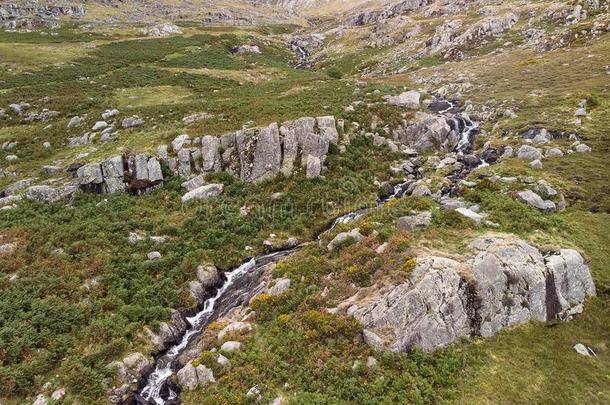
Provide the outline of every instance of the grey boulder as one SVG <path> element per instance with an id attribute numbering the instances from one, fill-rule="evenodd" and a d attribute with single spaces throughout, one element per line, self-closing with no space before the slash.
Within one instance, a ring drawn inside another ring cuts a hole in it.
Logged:
<path id="1" fill-rule="evenodd" d="M 202 200 L 210 198 L 222 194 L 224 187 L 222 184 L 208 184 L 195 189 L 183 195 L 181 199 L 183 203 L 193 200 Z"/>

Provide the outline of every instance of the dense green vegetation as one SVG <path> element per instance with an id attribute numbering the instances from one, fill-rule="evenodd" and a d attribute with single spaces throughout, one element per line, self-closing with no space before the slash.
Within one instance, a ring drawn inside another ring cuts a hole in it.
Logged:
<path id="1" fill-rule="evenodd" d="M 199 362 L 213 367 L 218 384 L 181 395 L 185 404 L 234 404 L 254 402 L 244 394 L 258 383 L 265 402 L 284 394 L 292 404 L 463 403 L 610 403 L 610 271 L 610 186 L 606 163 L 610 145 L 610 91 L 604 67 L 610 53 L 610 41 L 578 41 L 569 54 L 559 50 L 539 56 L 521 48 L 498 55 L 488 53 L 507 39 L 473 50 L 474 59 L 446 64 L 437 56 L 424 56 L 409 62 L 406 71 L 453 81 L 464 72 L 478 73 L 462 96 L 498 109 L 516 108 L 518 118 L 496 116 L 486 126 L 492 145 L 521 143 L 516 134 L 534 125 L 578 134 L 594 151 L 544 161 L 544 168 L 536 172 L 515 158 L 470 174 L 472 180 L 488 174 L 543 178 L 565 193 L 568 211 L 547 215 L 517 201 L 513 195 L 522 186 L 484 182 L 461 194 L 467 201 L 478 204 L 500 228 L 477 224 L 425 198 L 405 198 L 375 210 L 357 223 L 366 238 L 361 244 L 348 241 L 331 254 L 313 243 L 274 268 L 274 276 L 292 279 L 291 293 L 276 297 L 262 295 L 251 304 L 256 311 L 255 331 L 236 338 L 244 343 L 243 351 L 226 354 L 232 364 L 228 370 L 216 367 L 208 350 L 215 346 L 213 328 Z M 0 256 L 0 388 L 0 400 L 8 404 L 29 403 L 45 383 L 67 389 L 66 403 L 101 403 L 115 377 L 106 364 L 134 351 L 152 351 L 141 331 L 168 319 L 170 309 L 195 306 L 187 288 L 198 264 L 210 261 L 225 271 L 261 249 L 269 233 L 313 241 L 335 216 L 365 206 L 373 206 L 378 191 L 374 181 L 391 180 L 388 167 L 399 156 L 361 136 L 354 136 L 345 154 L 331 153 L 325 178 L 307 180 L 300 174 L 250 186 L 226 174 L 213 174 L 209 180 L 225 184 L 224 194 L 200 204 L 181 205 L 180 179 L 170 179 L 162 188 L 140 196 L 78 194 L 74 202 L 43 205 L 21 202 L 18 209 L 0 212 L 0 244 L 13 240 L 18 248 L 14 256 Z M 0 189 L 20 178 L 39 176 L 42 164 L 95 160 L 124 151 L 148 151 L 184 132 L 198 136 L 311 115 L 336 115 L 368 128 L 396 127 L 411 114 L 381 103 L 383 95 L 417 87 L 408 75 L 379 77 L 357 84 L 359 70 L 384 59 L 388 48 L 358 48 L 347 35 L 345 53 L 328 55 L 316 70 L 294 71 L 294 58 L 280 36 L 296 27 L 274 26 L 247 31 L 228 28 L 198 29 L 189 35 L 141 40 L 130 34 L 84 33 L 70 26 L 49 34 L 0 32 L 0 51 L 8 50 L 0 68 L 0 108 L 21 100 L 31 103 L 33 112 L 48 108 L 62 113 L 52 122 L 25 123 L 13 118 L 0 122 L 0 142 L 19 141 L 19 161 L 5 165 L 5 157 L 15 151 L 0 150 L 3 169 L 18 171 L 17 177 L 0 178 Z M 463 256 L 471 239 L 485 232 L 510 232 L 546 248 L 571 247 L 581 250 L 589 262 L 599 296 L 586 302 L 584 314 L 567 324 L 534 323 L 505 330 L 492 339 L 464 341 L 434 353 L 376 353 L 360 340 L 361 326 L 348 317 L 325 313 L 361 288 L 380 282 L 402 283 L 413 269 L 417 255 L 426 249 Z M 139 115 L 147 121 L 142 127 L 122 131 L 114 141 L 76 148 L 63 148 L 67 137 L 80 135 L 112 107 L 120 107 L 121 116 Z M 394 220 L 413 211 L 432 210 L 432 224 L 427 230 L 410 234 L 398 232 Z M 570 123 L 578 100 L 587 99 L 591 119 L 576 127 Z M 129 233 L 167 236 L 166 243 L 128 242 Z M 259 45 L 263 54 L 233 55 L 231 48 L 244 42 Z M 579 341 L 595 348 L 598 358 L 579 357 L 570 348 Z M 65 130 L 70 116 L 88 114 L 85 127 Z M 181 118 L 200 111 L 211 114 L 208 119 L 185 126 Z M 344 225 L 321 237 L 322 245 L 351 226 Z M 146 254 L 154 249 L 163 255 L 158 261 L 147 260 Z M 354 101 L 366 101 L 349 113 L 343 108 Z M 385 255 L 374 251 L 383 242 L 390 244 Z M 377 367 L 366 367 L 369 355 L 378 359 Z M 540 98 L 529 93 L 544 88 Z M 240 215 L 241 207 L 248 207 L 248 216 Z M 568 138 L 557 141 L 567 149 Z M 54 148 L 41 147 L 48 140 Z"/>

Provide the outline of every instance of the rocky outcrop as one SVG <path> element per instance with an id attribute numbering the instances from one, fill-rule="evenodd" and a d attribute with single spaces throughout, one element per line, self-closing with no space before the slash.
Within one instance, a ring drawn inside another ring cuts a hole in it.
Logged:
<path id="1" fill-rule="evenodd" d="M 443 115 L 418 112 L 414 120 L 394 130 L 393 135 L 395 141 L 419 151 L 425 151 L 435 147 L 447 152 L 456 150 L 461 145 L 471 144 L 474 133 L 475 125 L 467 117 L 463 116 L 448 117 Z"/>
<path id="2" fill-rule="evenodd" d="M 435 36 L 430 40 L 429 44 L 433 52 L 440 52 L 452 48 L 461 47 L 475 43 L 489 37 L 500 34 L 511 29 L 519 20 L 519 16 L 513 13 L 509 13 L 504 15 L 490 17 L 476 23 L 461 34 L 457 31 L 462 25 L 461 21 L 451 21 L 437 28 Z"/>
<path id="3" fill-rule="evenodd" d="M 162 322 L 159 326 L 158 331 L 154 332 L 147 328 L 146 331 L 152 343 L 158 351 L 162 351 L 168 348 L 170 344 L 174 343 L 180 340 L 187 328 L 187 323 L 179 311 L 173 310 L 171 313 L 171 320 L 168 322 Z"/>
<path id="4" fill-rule="evenodd" d="M 118 155 L 108 159 L 100 163 L 92 163 L 83 165 L 78 168 L 76 172 L 79 186 L 84 192 L 107 193 L 113 193 L 129 191 L 136 193 L 140 193 L 162 183 L 164 178 L 159 160 L 157 158 L 148 156 L 143 154 L 123 156 Z"/>
<path id="5" fill-rule="evenodd" d="M 182 29 L 174 24 L 168 23 L 158 24 L 153 26 L 147 27 L 140 29 L 141 33 L 148 36 L 159 37 L 163 37 L 177 34 L 181 34 L 183 33 Z"/>
<path id="6" fill-rule="evenodd" d="M 575 314 L 582 312 L 585 297 L 595 295 L 595 289 L 589 269 L 581 255 L 573 249 L 563 249 L 545 256 L 540 250 L 523 241 L 510 236 L 490 235 L 471 242 L 473 256 L 463 261 L 434 256 L 420 258 L 408 282 L 392 287 L 389 291 L 382 293 L 378 291 L 364 298 L 356 295 L 341 305 L 365 327 L 365 341 L 378 348 L 388 348 L 395 351 L 404 351 L 416 347 L 428 351 L 448 345 L 461 337 L 476 336 L 488 337 L 511 325 L 523 324 L 532 320 L 543 321 L 556 319 L 568 320 Z"/>
<path id="7" fill-rule="evenodd" d="M 192 390 L 200 386 L 216 382 L 212 371 L 203 365 L 198 365 L 196 368 L 190 361 L 187 365 L 177 372 L 176 376 L 181 387 L 187 390 Z"/>
<path id="8" fill-rule="evenodd" d="M 266 127 L 246 129 L 216 137 L 208 136 L 192 139 L 187 135 L 181 135 L 172 141 L 172 149 L 176 156 L 161 156 L 174 174 L 187 178 L 201 173 L 205 174 L 220 171 L 225 171 L 249 183 L 259 182 L 272 178 L 281 172 L 287 177 L 300 168 L 304 169 L 308 177 L 317 177 L 322 174 L 324 162 L 328 153 L 330 143 L 337 144 L 339 139 L 335 118 L 330 116 L 314 118 L 308 117 L 282 123 L 281 125 L 274 123 Z M 168 147 L 161 147 L 167 152 Z"/>
<path id="9" fill-rule="evenodd" d="M 0 4 L 0 25 L 7 29 L 10 29 L 42 27 L 54 28 L 59 26 L 59 17 L 68 16 L 73 16 L 75 17 L 84 15 L 86 11 L 84 6 L 80 5 L 74 5 L 70 6 L 64 5 L 48 5 L 38 4 L 34 2 L 21 5 L 8 3 L 6 4 Z"/>

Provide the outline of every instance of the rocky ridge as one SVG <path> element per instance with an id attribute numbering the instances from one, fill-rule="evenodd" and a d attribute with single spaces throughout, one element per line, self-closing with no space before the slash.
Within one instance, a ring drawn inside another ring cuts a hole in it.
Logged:
<path id="1" fill-rule="evenodd" d="M 488 235 L 475 240 L 470 245 L 474 255 L 463 260 L 458 260 L 432 255 L 418 258 L 416 267 L 406 283 L 382 289 L 365 290 L 341 304 L 340 308 L 360 321 L 365 328 L 365 342 L 378 349 L 386 348 L 396 351 L 409 350 L 414 347 L 427 351 L 446 346 L 462 337 L 475 336 L 490 337 L 507 327 L 531 321 L 569 320 L 574 315 L 583 311 L 584 298 L 595 295 L 595 288 L 588 267 L 580 254 L 571 248 L 545 254 L 522 240 L 507 235 Z"/>

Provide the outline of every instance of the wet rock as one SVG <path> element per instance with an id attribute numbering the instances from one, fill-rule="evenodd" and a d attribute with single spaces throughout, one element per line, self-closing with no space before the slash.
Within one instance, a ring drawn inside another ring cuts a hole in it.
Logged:
<path id="1" fill-rule="evenodd" d="M 200 187 L 189 192 L 182 196 L 182 202 L 184 203 L 193 200 L 201 200 L 210 198 L 222 194 L 224 187 L 222 184 L 209 184 Z"/>
<path id="2" fill-rule="evenodd" d="M 220 274 L 215 266 L 211 265 L 199 265 L 196 272 L 197 278 L 206 290 L 207 289 L 217 286 L 221 281 Z"/>
<path id="3" fill-rule="evenodd" d="M 153 345 L 160 351 L 167 349 L 172 344 L 178 341 L 187 329 L 187 324 L 179 311 L 173 310 L 171 313 L 171 320 L 168 322 L 162 322 L 159 326 L 158 332 L 156 333 L 148 329 L 146 331 Z"/>

